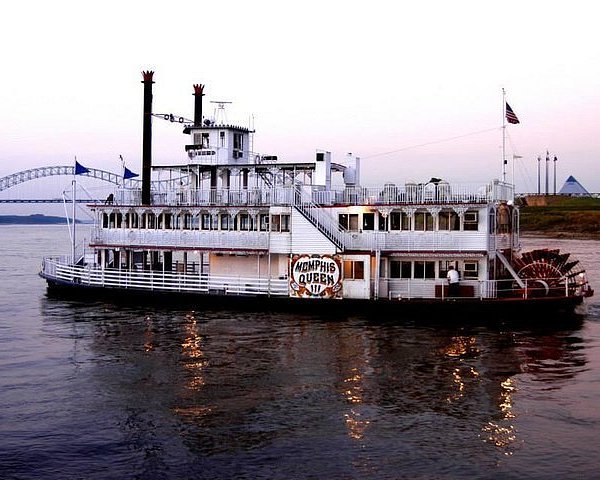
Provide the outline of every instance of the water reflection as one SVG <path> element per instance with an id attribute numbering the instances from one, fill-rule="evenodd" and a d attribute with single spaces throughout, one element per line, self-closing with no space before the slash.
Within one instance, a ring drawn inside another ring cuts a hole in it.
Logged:
<path id="1" fill-rule="evenodd" d="M 521 382 L 531 379 L 543 389 L 558 389 L 586 367 L 586 349 L 577 329 L 549 331 L 509 330 L 474 327 L 470 329 L 385 323 L 379 324 L 358 317 L 335 322 L 314 316 L 228 312 L 151 311 L 118 310 L 106 305 L 96 312 L 89 306 L 64 304 L 58 316 L 52 299 L 42 302 L 42 313 L 46 322 L 86 322 L 88 343 L 78 345 L 89 350 L 89 380 L 126 418 L 121 424 L 127 438 L 156 443 L 156 431 L 167 432 L 182 441 L 186 450 L 207 457 L 253 451 L 286 451 L 293 446 L 297 461 L 322 453 L 323 447 L 331 454 L 346 449 L 384 449 L 386 455 L 409 456 L 426 444 L 430 448 L 462 450 L 464 455 L 473 449 L 501 456 L 510 455 L 521 445 L 517 427 L 520 416 L 528 413 L 519 408 Z"/>

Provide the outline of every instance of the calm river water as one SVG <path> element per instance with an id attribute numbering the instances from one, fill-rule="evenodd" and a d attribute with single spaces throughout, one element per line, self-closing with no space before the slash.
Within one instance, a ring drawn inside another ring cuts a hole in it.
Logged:
<path id="1" fill-rule="evenodd" d="M 0 314 L 0 479 L 414 479 L 495 478 L 499 479 L 600 478 L 600 255 L 600 241 L 525 239 L 525 246 L 554 246 L 574 254 L 585 266 L 598 295 L 588 300 L 587 313 L 580 324 L 550 328 L 422 325 L 415 319 L 330 318 L 312 315 L 123 308 L 101 303 L 88 304 L 46 299 L 44 282 L 37 275 L 42 254 L 68 253 L 69 238 L 65 227 L 0 226 Z"/>

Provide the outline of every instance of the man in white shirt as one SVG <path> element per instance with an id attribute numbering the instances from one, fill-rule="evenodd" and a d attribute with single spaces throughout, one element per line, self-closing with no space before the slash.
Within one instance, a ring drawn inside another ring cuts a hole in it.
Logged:
<path id="1" fill-rule="evenodd" d="M 460 276 L 457 270 L 452 266 L 450 266 L 447 275 L 448 282 L 449 286 L 448 291 L 448 297 L 455 297 L 459 296 L 459 284 Z"/>

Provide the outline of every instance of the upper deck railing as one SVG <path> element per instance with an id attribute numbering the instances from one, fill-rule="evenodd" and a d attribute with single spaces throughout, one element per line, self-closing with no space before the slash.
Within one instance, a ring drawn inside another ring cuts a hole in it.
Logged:
<path id="1" fill-rule="evenodd" d="M 312 202 L 318 206 L 373 205 L 397 205 L 483 203 L 514 200 L 514 189 L 512 185 L 497 181 L 486 183 L 459 183 L 455 184 L 441 183 L 435 184 L 431 183 L 421 184 L 408 183 L 404 185 L 387 184 L 379 187 L 335 187 L 329 190 L 316 186 L 311 187 Z M 151 205 L 212 206 L 291 206 L 295 203 L 294 186 L 265 186 L 245 189 L 232 189 L 224 188 L 202 189 L 181 188 L 162 192 L 152 192 Z M 121 189 L 116 192 L 114 202 L 120 205 L 136 206 L 141 205 L 141 191 L 137 189 Z"/>

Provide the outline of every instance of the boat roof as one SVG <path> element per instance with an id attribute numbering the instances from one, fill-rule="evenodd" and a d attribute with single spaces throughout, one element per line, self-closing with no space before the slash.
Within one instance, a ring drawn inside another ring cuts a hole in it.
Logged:
<path id="1" fill-rule="evenodd" d="M 210 164 L 192 163 L 173 165 L 153 165 L 152 170 L 179 170 L 186 172 L 192 169 L 199 171 L 208 171 L 216 166 L 217 169 L 228 168 L 246 168 L 254 170 L 267 170 L 273 168 L 284 170 L 309 171 L 315 170 L 315 163 L 295 163 L 263 162 L 265 163 L 227 164 Z M 343 165 L 335 163 L 331 163 L 331 171 L 344 172 L 347 167 Z"/>

